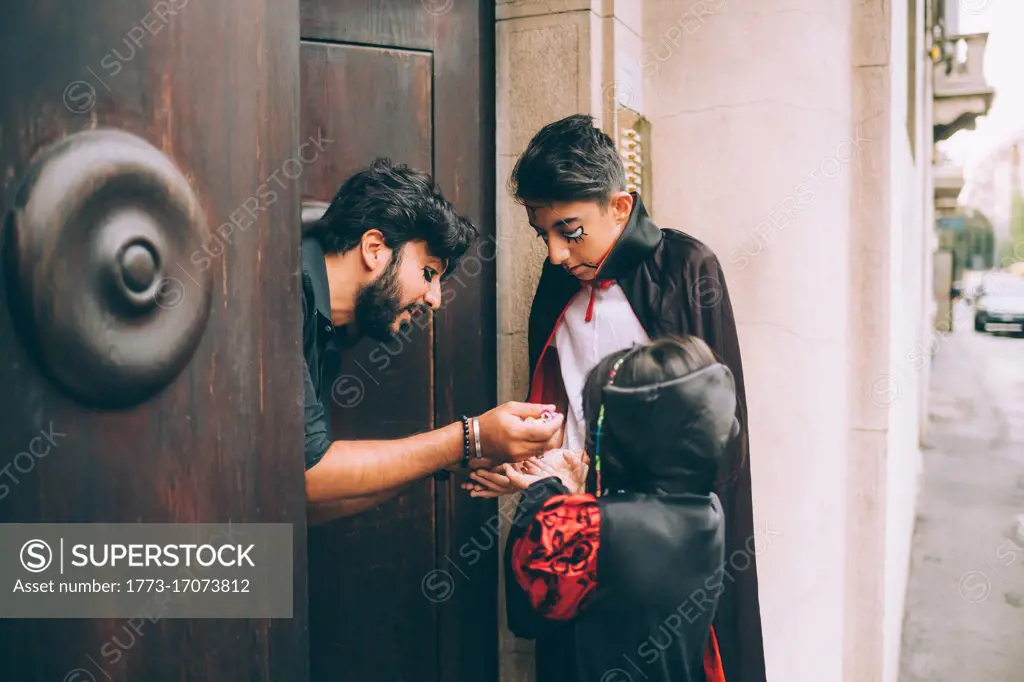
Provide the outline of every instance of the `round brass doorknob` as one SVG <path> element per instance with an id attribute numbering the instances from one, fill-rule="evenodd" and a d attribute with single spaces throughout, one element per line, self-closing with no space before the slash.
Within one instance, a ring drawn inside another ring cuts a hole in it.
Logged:
<path id="1" fill-rule="evenodd" d="M 210 312 L 212 284 L 209 271 L 198 268 L 191 258 L 210 237 L 203 211 L 187 180 L 166 155 L 143 139 L 119 130 L 94 130 L 73 134 L 44 151 L 31 167 L 19 191 L 5 229 L 7 285 L 16 324 L 32 354 L 46 372 L 80 402 L 99 407 L 126 407 L 142 402 L 167 386 L 188 363 L 202 336 Z"/>

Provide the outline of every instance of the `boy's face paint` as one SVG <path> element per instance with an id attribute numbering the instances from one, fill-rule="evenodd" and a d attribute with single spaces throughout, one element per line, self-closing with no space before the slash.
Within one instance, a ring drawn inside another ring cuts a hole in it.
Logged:
<path id="1" fill-rule="evenodd" d="M 594 201 L 562 202 L 545 203 L 525 201 L 530 224 L 547 246 L 549 260 L 555 265 L 561 266 L 581 280 L 594 280 L 601 263 L 617 240 L 630 216 L 633 203 L 632 196 L 626 192 L 616 192 L 607 205 Z"/>

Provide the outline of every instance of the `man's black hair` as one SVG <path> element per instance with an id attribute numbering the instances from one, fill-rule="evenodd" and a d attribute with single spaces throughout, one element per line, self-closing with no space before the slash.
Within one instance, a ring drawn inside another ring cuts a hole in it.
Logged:
<path id="1" fill-rule="evenodd" d="M 445 199 L 428 174 L 382 157 L 349 178 L 340 188 L 322 217 L 307 233 L 318 240 L 325 253 L 346 252 L 358 246 L 364 233 L 372 228 L 380 230 L 387 246 L 396 251 L 409 241 L 425 241 L 431 253 L 446 264 L 444 278 L 450 275 L 477 235 L 476 227 L 466 218 L 458 214 L 450 202 Z"/>
<path id="2" fill-rule="evenodd" d="M 626 191 L 626 178 L 623 164 L 615 144 L 608 135 L 594 125 L 594 118 L 588 115 L 576 114 L 548 124 L 536 134 L 518 160 L 511 175 L 510 184 L 515 197 L 521 202 L 588 201 L 608 202 L 613 192 Z"/>

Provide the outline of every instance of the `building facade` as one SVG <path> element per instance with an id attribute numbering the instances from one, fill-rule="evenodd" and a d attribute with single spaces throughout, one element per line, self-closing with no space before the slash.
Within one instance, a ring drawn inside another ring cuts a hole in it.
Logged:
<path id="1" fill-rule="evenodd" d="M 896 681 L 931 354 L 940 343 L 949 286 L 939 274 L 935 225 L 963 178 L 935 167 L 934 144 L 987 112 L 993 95 L 981 76 L 984 36 L 955 36 L 957 2 L 938 0 L 318 0 L 159 3 L 140 18 L 140 2 L 112 0 L 102 13 L 82 4 L 29 3 L 0 22 L 0 44 L 23 59 L 1 59 L 0 148 L 4 251 L 0 327 L 0 392 L 2 472 L 0 522 L 282 523 L 294 528 L 291 618 L 148 619 L 142 639 L 141 618 L 0 619 L 0 679 L 219 679 L 491 681 L 531 682 L 532 645 L 505 632 L 496 583 L 503 508 L 471 498 L 443 471 L 416 482 L 399 497 L 357 516 L 310 529 L 302 468 L 301 269 L 299 218 L 333 196 L 342 180 L 380 155 L 431 171 L 448 197 L 480 227 L 484 238 L 445 286 L 445 308 L 396 340 L 348 347 L 330 391 L 335 438 L 377 440 L 409 436 L 527 395 L 527 317 L 544 254 L 506 185 L 515 160 L 539 127 L 572 113 L 590 113 L 618 141 L 630 178 L 659 224 L 687 231 L 711 246 L 724 268 L 739 330 L 747 392 L 762 622 L 769 679 L 781 682 Z M 47 427 L 69 437 L 46 462 L 31 447 Z M 991 203 L 1020 181 L 993 169 Z M 120 627 L 132 642 L 107 660 Z M 988 0 L 960 0 L 976 12 Z"/>

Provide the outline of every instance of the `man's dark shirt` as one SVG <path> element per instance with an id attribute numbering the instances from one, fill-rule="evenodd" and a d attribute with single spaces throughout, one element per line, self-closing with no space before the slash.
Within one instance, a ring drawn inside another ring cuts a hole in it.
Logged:
<path id="1" fill-rule="evenodd" d="M 305 465 L 307 469 L 319 462 L 329 447 L 332 439 L 330 422 L 332 386 L 337 375 L 340 359 L 340 349 L 336 339 L 335 328 L 331 320 L 329 287 L 324 253 L 319 243 L 314 238 L 304 237 L 301 246 L 301 258 L 303 321 L 303 348 L 305 360 L 304 383 L 305 445 Z"/>

